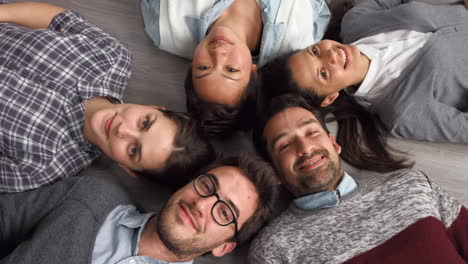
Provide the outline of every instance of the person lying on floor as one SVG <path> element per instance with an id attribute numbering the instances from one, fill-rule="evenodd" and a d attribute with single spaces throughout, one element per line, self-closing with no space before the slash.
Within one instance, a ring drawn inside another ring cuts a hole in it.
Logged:
<path id="1" fill-rule="evenodd" d="M 96 264 L 121 263 L 192 263 L 193 258 L 209 252 L 218 258 L 231 251 L 254 235 L 272 215 L 273 205 L 276 200 L 276 183 L 273 170 L 270 165 L 252 154 L 238 157 L 225 158 L 210 165 L 197 177 L 175 193 L 171 197 L 160 212 L 142 213 L 129 203 L 129 198 L 119 185 L 94 176 L 72 177 L 52 185 L 28 192 L 0 195 L 0 263 L 35 264 L 89 263 Z"/>
<path id="2" fill-rule="evenodd" d="M 122 97 L 131 73 L 131 55 L 125 46 L 114 38 L 83 18 L 74 10 L 68 10 L 45 3 L 25 2 L 8 4 L 1 0 L 0 9 L 0 187 L 0 192 L 17 192 L 37 188 L 76 174 L 103 153 L 107 155 L 132 175 L 139 175 L 180 185 L 187 180 L 176 176 L 194 172 L 213 159 L 214 155 L 211 147 L 188 114 L 169 111 L 163 107 L 129 104 L 123 104 Z"/>
<path id="3" fill-rule="evenodd" d="M 255 134 L 256 146 L 263 157 L 271 162 L 281 182 L 294 198 L 291 202 L 289 208 L 262 230 L 252 243 L 250 249 L 250 263 L 296 263 L 430 263 L 465 263 L 468 259 L 468 210 L 451 195 L 444 191 L 429 177 L 421 171 L 404 169 L 384 174 L 372 173 L 350 175 L 341 168 L 339 155 L 342 149 L 325 126 L 323 113 L 307 104 L 305 99 L 287 94 L 274 99 L 262 116 Z"/>

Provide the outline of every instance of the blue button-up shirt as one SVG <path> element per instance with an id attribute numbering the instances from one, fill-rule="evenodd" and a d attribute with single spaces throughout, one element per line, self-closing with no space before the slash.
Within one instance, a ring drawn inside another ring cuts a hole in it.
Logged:
<path id="1" fill-rule="evenodd" d="M 75 10 L 67 10 L 55 16 L 47 30 L 43 29 L 36 30 L 9 23 L 0 22 L 0 192 L 18 192 L 46 185 L 75 174 L 88 165 L 101 153 L 99 149 L 83 137 L 84 113 L 82 102 L 97 96 L 105 96 L 116 102 L 120 102 L 130 74 L 131 56 L 127 49 L 114 38 L 83 18 Z"/>
<path id="2" fill-rule="evenodd" d="M 263 28 L 262 37 L 258 62 L 259 68 L 281 54 L 277 54 L 278 47 L 284 41 L 283 37 L 286 29 L 283 23 L 276 23 L 276 18 L 281 6 L 281 1 L 275 0 L 258 0 L 262 11 Z M 205 12 L 199 17 L 185 16 L 185 23 L 194 38 L 195 42 L 190 51 L 184 51 L 184 54 L 175 54 L 177 55 L 190 58 L 198 43 L 203 40 L 209 28 L 225 10 L 231 5 L 234 0 L 214 0 L 212 8 Z M 142 12 L 146 31 L 156 46 L 160 47 L 161 40 L 159 19 L 162 12 L 167 12 L 161 9 L 161 0 L 141 0 Z M 308 29 L 304 28 L 304 34 L 313 31 L 314 43 L 322 39 L 331 17 L 329 8 L 324 0 L 309 0 L 311 8 L 310 12 L 313 19 L 313 28 Z"/>
<path id="3" fill-rule="evenodd" d="M 191 264 L 193 261 L 183 262 L 166 262 L 146 256 L 138 256 L 138 247 L 141 236 L 147 223 L 154 213 L 141 214 L 133 205 L 121 205 L 115 208 L 108 216 L 98 232 L 92 256 L 92 264 L 106 264 L 110 263 L 125 264 Z"/>
<path id="4" fill-rule="evenodd" d="M 358 186 L 354 179 L 347 173 L 345 173 L 340 183 L 335 190 L 321 192 L 308 195 L 300 197 L 294 200 L 294 204 L 299 208 L 303 210 L 315 210 L 325 208 L 329 208 L 337 206 L 340 202 L 340 198 L 348 195 L 352 193 L 357 190 Z"/>

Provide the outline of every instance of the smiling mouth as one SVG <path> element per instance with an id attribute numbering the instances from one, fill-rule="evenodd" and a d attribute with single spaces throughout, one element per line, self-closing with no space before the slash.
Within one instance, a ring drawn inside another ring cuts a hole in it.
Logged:
<path id="1" fill-rule="evenodd" d="M 211 40 L 213 41 L 209 42 L 209 45 L 215 44 L 219 44 L 221 45 L 225 44 L 234 45 L 234 43 L 230 41 L 230 39 L 224 36 L 216 36 Z"/>
<path id="2" fill-rule="evenodd" d="M 344 63 L 343 62 L 343 67 L 345 70 L 348 64 L 348 55 L 345 49 L 343 48 L 338 48 L 340 55 L 343 59 Z"/>
<path id="3" fill-rule="evenodd" d="M 107 137 L 109 137 L 110 132 L 112 127 L 113 122 L 115 118 L 116 114 L 115 115 L 109 118 L 105 121 L 104 126 L 105 132 Z"/>
<path id="4" fill-rule="evenodd" d="M 302 163 L 298 169 L 302 171 L 303 170 L 312 170 L 317 168 L 323 165 L 325 157 L 324 155 L 315 155 L 310 158 L 306 160 Z"/>
<path id="5" fill-rule="evenodd" d="M 183 214 L 183 217 L 189 222 L 192 227 L 193 228 L 198 231 L 198 227 L 194 218 L 190 212 L 189 208 L 183 204 L 180 204 L 181 214 Z"/>

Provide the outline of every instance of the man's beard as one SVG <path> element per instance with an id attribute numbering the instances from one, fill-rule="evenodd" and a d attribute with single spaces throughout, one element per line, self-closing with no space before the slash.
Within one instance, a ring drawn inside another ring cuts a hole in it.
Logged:
<path id="1" fill-rule="evenodd" d="M 297 197 L 309 194 L 317 193 L 329 189 L 331 185 L 336 183 L 340 174 L 340 163 L 339 158 L 335 163 L 330 157 L 330 153 L 326 150 L 319 150 L 307 156 L 302 157 L 295 163 L 302 164 L 306 160 L 310 158 L 314 155 L 323 155 L 327 162 L 329 163 L 322 166 L 311 171 L 307 171 L 306 174 L 297 174 L 297 182 L 292 185 L 288 184 L 288 189 L 293 190 L 293 194 Z M 316 179 L 319 178 L 325 178 L 325 182 L 318 182 Z"/>
<path id="2" fill-rule="evenodd" d="M 156 224 L 156 231 L 160 239 L 165 246 L 176 256 L 184 259 L 188 257 L 195 257 L 212 250 L 215 246 L 210 247 L 205 245 L 201 245 L 205 242 L 205 239 L 198 239 L 195 235 L 191 237 L 185 237 L 181 236 L 180 232 L 176 232 L 180 229 L 174 227 L 175 223 L 171 223 L 168 218 L 171 211 L 167 209 L 167 203 L 159 215 L 158 220 Z"/>

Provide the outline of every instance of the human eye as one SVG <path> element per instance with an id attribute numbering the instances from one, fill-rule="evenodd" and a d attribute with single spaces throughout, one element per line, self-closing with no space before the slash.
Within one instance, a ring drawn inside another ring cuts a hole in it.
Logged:
<path id="1" fill-rule="evenodd" d="M 219 203 L 217 213 L 220 220 L 222 220 L 223 223 L 226 224 L 232 221 L 232 215 L 231 211 L 225 203 Z"/>
<path id="2" fill-rule="evenodd" d="M 127 153 L 130 158 L 133 158 L 137 153 L 138 149 L 136 145 L 131 145 L 128 149 Z"/>
<path id="3" fill-rule="evenodd" d="M 307 131 L 306 134 L 308 136 L 313 135 L 318 131 Z"/>
<path id="4" fill-rule="evenodd" d="M 312 48 L 312 52 L 315 56 L 319 56 L 319 54 L 318 50 L 314 45 Z"/>
<path id="5" fill-rule="evenodd" d="M 326 71 L 324 70 L 326 69 L 321 69 L 320 73 L 322 77 L 326 80 L 328 79 L 328 75 Z"/>
<path id="6" fill-rule="evenodd" d="M 227 71 L 232 73 L 233 72 L 238 72 L 239 70 L 232 67 L 227 67 Z"/>
<path id="7" fill-rule="evenodd" d="M 289 143 L 282 143 L 284 144 L 280 144 L 279 147 L 279 151 L 281 152 L 286 150 L 291 144 Z"/>
<path id="8" fill-rule="evenodd" d="M 212 194 L 214 189 L 212 184 L 210 180 L 205 176 L 205 177 L 200 179 L 198 183 L 198 187 L 203 194 L 206 195 Z"/>
<path id="9" fill-rule="evenodd" d="M 205 65 L 201 65 L 197 67 L 198 70 L 202 70 L 202 71 L 210 69 L 210 67 Z"/>
<path id="10" fill-rule="evenodd" d="M 150 119 L 149 116 L 144 117 L 146 118 L 141 122 L 141 127 L 144 129 L 148 127 L 150 123 Z"/>

